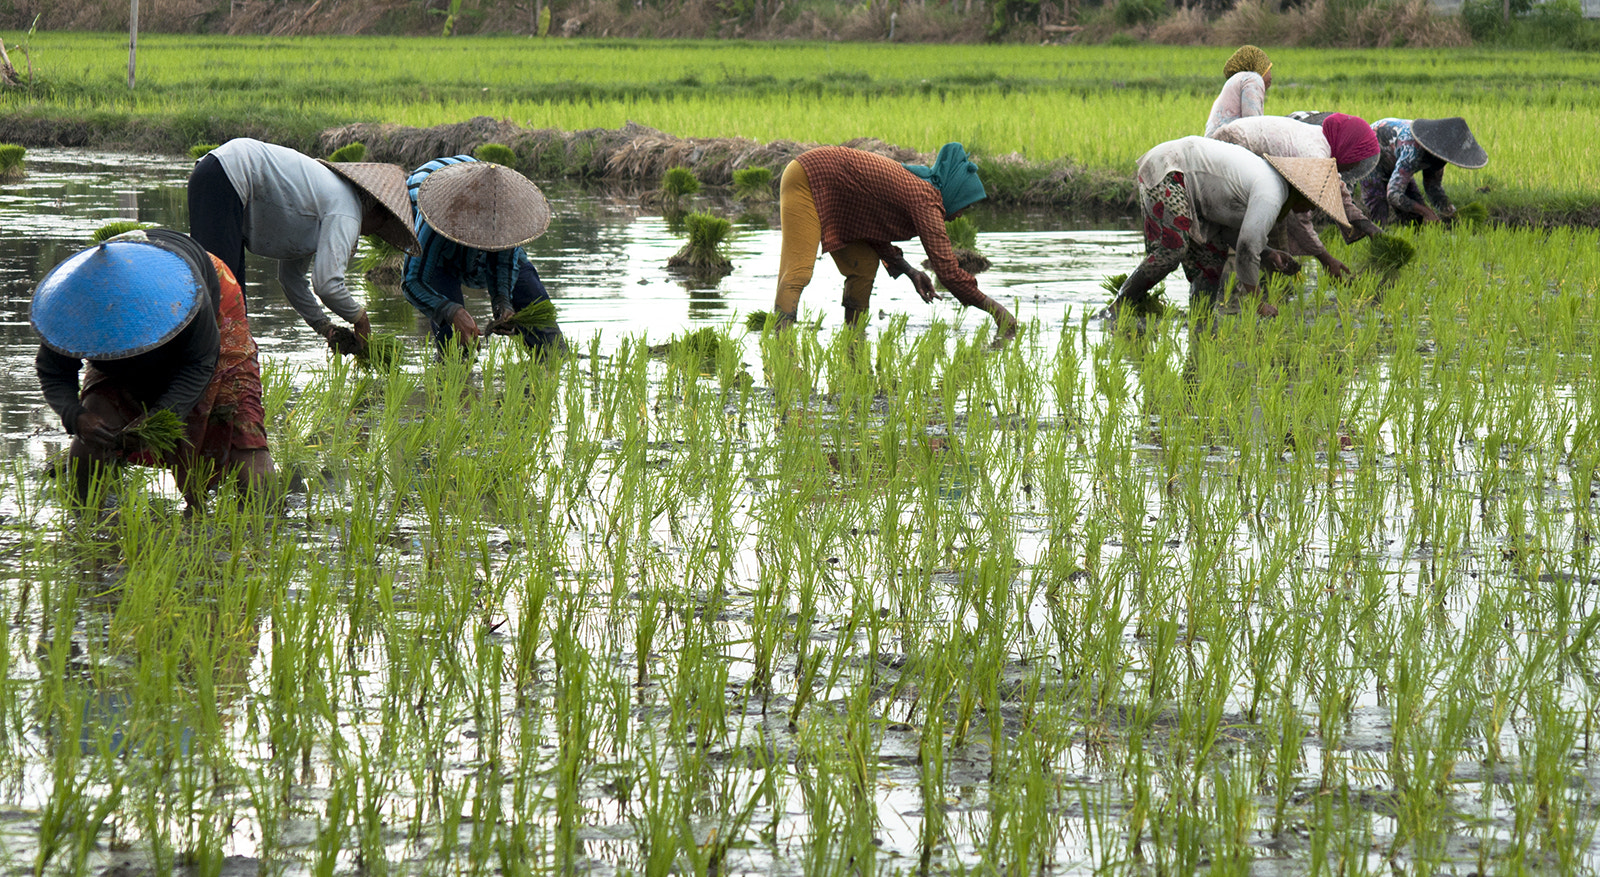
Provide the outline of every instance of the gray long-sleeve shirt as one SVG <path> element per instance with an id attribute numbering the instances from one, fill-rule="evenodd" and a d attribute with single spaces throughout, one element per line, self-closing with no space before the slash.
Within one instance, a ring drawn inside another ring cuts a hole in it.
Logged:
<path id="1" fill-rule="evenodd" d="M 1199 136 L 1189 136 L 1157 145 L 1139 159 L 1137 181 L 1142 192 L 1172 171 L 1181 171 L 1195 220 L 1188 233 L 1197 241 L 1235 247 L 1238 283 L 1255 288 L 1259 281 L 1259 259 L 1266 246 L 1268 233 L 1284 212 L 1290 193 L 1289 184 L 1264 160 L 1241 146 Z"/>
<path id="2" fill-rule="evenodd" d="M 317 299 L 345 320 L 354 322 L 364 309 L 347 288 L 344 275 L 360 235 L 363 208 L 354 186 L 314 160 L 294 150 L 248 138 L 229 140 L 212 151 L 244 204 L 246 246 L 252 253 L 279 261 L 279 279 L 288 301 L 308 324 L 319 331 L 331 321 L 317 304 Z"/>

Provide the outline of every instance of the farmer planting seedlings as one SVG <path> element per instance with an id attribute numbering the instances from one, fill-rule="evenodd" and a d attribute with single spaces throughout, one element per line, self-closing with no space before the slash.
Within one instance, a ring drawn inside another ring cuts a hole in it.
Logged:
<path id="1" fill-rule="evenodd" d="M 1353 202 L 1350 186 L 1358 183 L 1376 164 L 1379 151 L 1377 140 L 1368 124 L 1358 117 L 1337 113 L 1319 113 L 1315 124 L 1279 116 L 1255 116 L 1240 119 L 1220 127 L 1208 137 L 1241 146 L 1260 156 L 1273 155 L 1286 157 L 1334 159 L 1340 175 L 1339 195 L 1348 223 L 1342 227 L 1347 244 L 1381 232 Z M 1274 227 L 1268 244 L 1297 256 L 1314 256 L 1334 278 L 1347 277 L 1351 271 L 1344 263 L 1331 255 L 1316 232 L 1312 210 L 1294 210 Z"/>
<path id="2" fill-rule="evenodd" d="M 1272 82 L 1271 69 L 1272 65 L 1264 51 L 1254 45 L 1245 45 L 1238 49 L 1224 64 L 1225 85 L 1214 102 L 1205 127 L 1205 135 L 1210 136 L 1219 128 L 1238 119 L 1263 115 L 1266 93 Z"/>
<path id="3" fill-rule="evenodd" d="M 414 252 L 417 246 L 404 193 L 404 171 L 396 165 L 364 162 L 333 163 L 312 159 L 292 149 L 241 137 L 215 148 L 197 162 L 187 184 L 191 235 L 209 252 L 219 256 L 243 288 L 245 250 L 279 261 L 279 281 L 290 303 L 305 322 L 341 353 L 358 353 L 370 334 L 370 322 L 364 307 L 352 295 L 344 278 L 360 235 L 373 234 L 402 249 Z M 338 329 L 316 300 L 350 323 L 351 329 Z"/>
<path id="4" fill-rule="evenodd" d="M 907 275 L 925 303 L 941 298 L 928 275 L 908 264 L 901 249 L 890 242 L 919 237 L 936 276 L 964 306 L 980 308 L 993 317 L 1001 340 L 1015 336 L 1018 322 L 1005 307 L 979 290 L 976 280 L 956 263 L 945 224 L 986 195 L 976 169 L 959 142 L 944 145 L 933 167 L 905 165 L 875 154 L 839 146 L 818 147 L 802 153 L 785 168 L 780 183 L 782 242 L 775 307 L 781 327 L 797 320 L 799 296 L 812 279 L 819 243 L 845 277 L 843 304 L 848 323 L 865 320 L 880 259 L 892 278 Z"/>
<path id="5" fill-rule="evenodd" d="M 415 170 L 407 181 L 421 253 L 406 258 L 402 288 L 407 300 L 430 319 L 435 342 L 442 352 L 453 338 L 467 348 L 485 333 L 464 305 L 462 286 L 484 289 L 490 295 L 493 318 L 486 332 L 517 335 L 535 352 L 564 351 L 566 346 L 546 289 L 522 246 L 546 232 L 551 216 L 548 202 L 535 184 L 511 168 L 462 155 L 432 160 Z"/>
<path id="6" fill-rule="evenodd" d="M 199 508 L 203 492 L 231 475 L 246 489 L 271 484 L 275 473 L 264 430 L 260 370 L 240 287 L 223 261 L 203 250 L 192 238 L 164 228 L 127 232 L 72 256 L 52 270 L 34 291 L 29 319 L 42 340 L 35 361 L 43 395 L 73 438 L 68 455 L 78 497 L 87 500 L 95 476 L 107 467 L 127 463 L 171 467 L 191 509 Z M 86 359 L 89 365 L 80 386 L 79 373 Z"/>
<path id="7" fill-rule="evenodd" d="M 1267 247 L 1267 234 L 1286 210 L 1321 208 L 1342 226 L 1347 223 L 1339 196 L 1339 180 L 1334 159 L 1260 157 L 1242 147 L 1208 138 L 1190 136 L 1158 145 L 1141 157 L 1136 176 L 1144 219 L 1146 258 L 1126 279 L 1105 314 L 1113 318 L 1128 306 L 1138 310 L 1153 304 L 1152 288 L 1180 264 L 1192 285 L 1190 295 L 1215 303 L 1221 291 L 1223 268 L 1231 248 L 1236 251 L 1236 283 L 1232 296 L 1218 307 L 1222 313 L 1236 312 L 1242 301 L 1256 299 L 1262 263 L 1289 274 L 1298 269 L 1290 255 Z M 1263 298 L 1256 304 L 1259 316 L 1276 316 L 1278 309 Z"/>
<path id="8" fill-rule="evenodd" d="M 1480 169 L 1488 163 L 1487 154 L 1474 138 L 1465 120 L 1459 117 L 1440 119 L 1381 119 L 1371 125 L 1381 149 L 1379 161 L 1363 182 L 1363 195 L 1368 215 L 1378 222 L 1388 222 L 1392 211 L 1395 221 L 1434 222 L 1455 218 L 1456 209 L 1443 189 L 1443 174 L 1447 163 L 1470 169 Z M 1423 176 L 1420 190 L 1414 177 Z"/>

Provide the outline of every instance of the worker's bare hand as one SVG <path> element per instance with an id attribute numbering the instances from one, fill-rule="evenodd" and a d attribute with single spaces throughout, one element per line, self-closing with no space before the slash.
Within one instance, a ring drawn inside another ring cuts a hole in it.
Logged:
<path id="1" fill-rule="evenodd" d="M 911 269 L 907 272 L 917 292 L 924 302 L 932 302 L 943 298 L 937 291 L 933 282 L 926 273 L 916 269 Z"/>
<path id="2" fill-rule="evenodd" d="M 1292 275 L 1297 274 L 1300 269 L 1298 262 L 1290 255 L 1283 251 L 1269 248 L 1263 251 L 1262 258 L 1262 263 L 1278 273 Z"/>
<path id="3" fill-rule="evenodd" d="M 1349 278 L 1352 273 L 1350 268 L 1345 263 L 1330 255 L 1321 260 L 1325 271 L 1335 280 L 1343 280 Z"/>
<path id="4" fill-rule="evenodd" d="M 364 347 L 370 338 L 371 330 L 370 318 L 364 309 L 353 323 L 353 329 L 354 333 Z"/>
<path id="5" fill-rule="evenodd" d="M 1440 216 L 1431 208 L 1426 205 L 1418 203 L 1417 206 L 1417 212 L 1422 218 L 1424 222 L 1436 223 L 1441 221 Z"/>
<path id="6" fill-rule="evenodd" d="M 451 315 L 451 324 L 458 337 L 464 342 L 469 344 L 481 335 L 477 323 L 468 311 L 464 308 L 459 308 Z"/>
<path id="7" fill-rule="evenodd" d="M 91 411 L 85 411 L 79 414 L 76 423 L 76 435 L 91 447 L 97 450 L 110 450 L 120 445 L 119 430 L 113 429 L 105 418 Z"/>

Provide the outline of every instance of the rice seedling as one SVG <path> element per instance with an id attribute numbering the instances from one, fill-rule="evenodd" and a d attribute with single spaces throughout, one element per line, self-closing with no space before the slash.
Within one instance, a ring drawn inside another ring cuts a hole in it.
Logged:
<path id="1" fill-rule="evenodd" d="M 151 223 L 145 223 L 134 220 L 119 220 L 100 226 L 91 236 L 90 242 L 98 244 L 124 233 L 154 227 Z"/>
<path id="2" fill-rule="evenodd" d="M 1454 217 L 1456 222 L 1468 225 L 1474 225 L 1486 223 L 1489 217 L 1488 205 L 1480 201 L 1474 201 L 1459 206 Z"/>
<path id="3" fill-rule="evenodd" d="M 213 143 L 197 143 L 188 147 L 187 154 L 192 158 L 198 160 L 217 148 L 221 144 Z"/>
<path id="4" fill-rule="evenodd" d="M 504 144 L 494 143 L 485 143 L 478 146 L 473 152 L 473 156 L 481 161 L 490 162 L 515 168 L 517 164 L 516 152 Z"/>
<path id="5" fill-rule="evenodd" d="M 169 409 L 159 408 L 144 414 L 122 429 L 120 434 L 126 442 L 133 446 L 149 450 L 159 459 L 169 458 L 184 439 L 186 428 L 183 420 Z"/>
<path id="6" fill-rule="evenodd" d="M 719 277 L 732 272 L 732 264 L 727 255 L 728 242 L 732 231 L 731 223 L 727 220 L 709 213 L 696 212 L 688 214 L 684 219 L 689 241 L 668 260 L 667 266 L 700 276 Z"/>
<path id="7" fill-rule="evenodd" d="M 1407 265 L 1416 256 L 1416 247 L 1404 238 L 1393 234 L 1372 235 L 1367 250 L 1367 269 L 1385 276 L 1391 276 Z"/>
<path id="8" fill-rule="evenodd" d="M 765 167 L 754 167 L 735 170 L 731 174 L 734 186 L 734 198 L 749 203 L 760 203 L 773 200 L 772 181 L 772 171 Z"/>
<path id="9" fill-rule="evenodd" d="M 24 160 L 26 153 L 26 148 L 17 144 L 0 143 L 0 180 L 10 181 L 20 179 L 25 172 Z"/>
<path id="10" fill-rule="evenodd" d="M 681 166 L 676 166 L 667 170 L 661 181 L 661 191 L 664 198 L 670 202 L 678 202 L 688 196 L 698 193 L 700 189 L 700 181 L 691 169 Z"/>
<path id="11" fill-rule="evenodd" d="M 361 162 L 365 160 L 367 148 L 364 143 L 358 141 L 346 145 L 335 150 L 327 157 L 329 162 Z"/>

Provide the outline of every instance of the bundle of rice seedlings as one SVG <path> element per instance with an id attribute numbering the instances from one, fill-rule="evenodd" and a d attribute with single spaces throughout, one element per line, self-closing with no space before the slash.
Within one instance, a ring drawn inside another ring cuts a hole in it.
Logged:
<path id="1" fill-rule="evenodd" d="M 773 174 L 770 169 L 763 167 L 754 167 L 734 171 L 732 175 L 735 198 L 741 201 L 769 201 L 772 197 L 771 183 Z"/>
<path id="2" fill-rule="evenodd" d="M 148 450 L 159 458 L 166 458 L 176 451 L 186 432 L 184 421 L 175 413 L 167 409 L 159 408 L 152 411 L 147 411 L 145 415 L 124 427 L 120 434 L 126 443 Z"/>
<path id="3" fill-rule="evenodd" d="M 721 276 L 732 272 L 732 264 L 725 254 L 726 246 L 731 234 L 732 224 L 727 220 L 709 213 L 690 213 L 683 219 L 689 238 L 688 243 L 668 260 L 667 267 L 686 270 L 701 276 Z"/>
<path id="4" fill-rule="evenodd" d="M 757 310 L 748 314 L 745 319 L 746 329 L 751 332 L 758 332 L 763 331 L 769 322 L 775 322 L 779 316 L 775 313 L 762 310 Z"/>
<path id="5" fill-rule="evenodd" d="M 1471 202 L 1458 207 L 1454 218 L 1457 223 L 1480 224 L 1487 222 L 1489 217 L 1487 206 L 1481 202 Z"/>
<path id="6" fill-rule="evenodd" d="M 399 362 L 404 352 L 404 344 L 400 338 L 391 334 L 379 334 L 375 333 L 369 336 L 366 346 L 355 353 L 358 365 L 374 370 L 387 371 Z"/>
<path id="7" fill-rule="evenodd" d="M 715 361 L 720 349 L 720 337 L 714 328 L 707 327 L 691 333 L 687 333 L 664 344 L 651 345 L 648 349 L 652 356 L 668 356 L 678 351 L 688 351 L 702 362 Z"/>
<path id="8" fill-rule="evenodd" d="M 662 191 L 664 196 L 669 199 L 677 199 L 697 193 L 700 189 L 700 183 L 695 175 L 689 168 L 682 166 L 676 166 L 667 170 L 662 180 Z"/>
<path id="9" fill-rule="evenodd" d="M 0 144 L 0 180 L 9 180 L 20 179 L 24 173 L 24 167 L 23 160 L 27 150 L 24 146 L 12 144 Z"/>
<path id="10" fill-rule="evenodd" d="M 1403 238 L 1390 234 L 1378 234 L 1370 237 L 1365 268 L 1385 274 L 1392 274 L 1399 271 L 1415 257 L 1416 251 L 1415 245 Z"/>
<path id="11" fill-rule="evenodd" d="M 508 146 L 497 143 L 484 143 L 477 147 L 472 153 L 474 157 L 480 161 L 493 163 L 515 168 L 517 164 L 517 158 L 515 152 Z"/>
<path id="12" fill-rule="evenodd" d="M 124 233 L 131 231 L 155 227 L 154 225 L 133 220 L 117 220 L 102 226 L 91 235 L 91 243 L 98 244 Z"/>
<path id="13" fill-rule="evenodd" d="M 952 221 L 946 222 L 947 234 L 953 248 L 976 251 L 976 243 L 977 227 L 967 216 L 961 216 Z"/>
<path id="14" fill-rule="evenodd" d="M 217 148 L 221 144 L 207 143 L 193 145 L 189 148 L 188 153 L 190 157 L 198 160 Z"/>
<path id="15" fill-rule="evenodd" d="M 505 322 L 510 324 L 529 329 L 552 329 L 557 327 L 557 311 L 552 301 L 548 299 L 542 299 L 534 302 L 512 314 Z"/>
<path id="16" fill-rule="evenodd" d="M 404 251 L 380 237 L 373 235 L 363 236 L 365 247 L 364 253 L 350 262 L 350 270 L 362 274 L 372 283 L 390 285 L 400 283 Z"/>
<path id="17" fill-rule="evenodd" d="M 356 141 L 339 148 L 328 157 L 329 162 L 360 162 L 365 159 L 366 147 L 362 142 Z"/>

